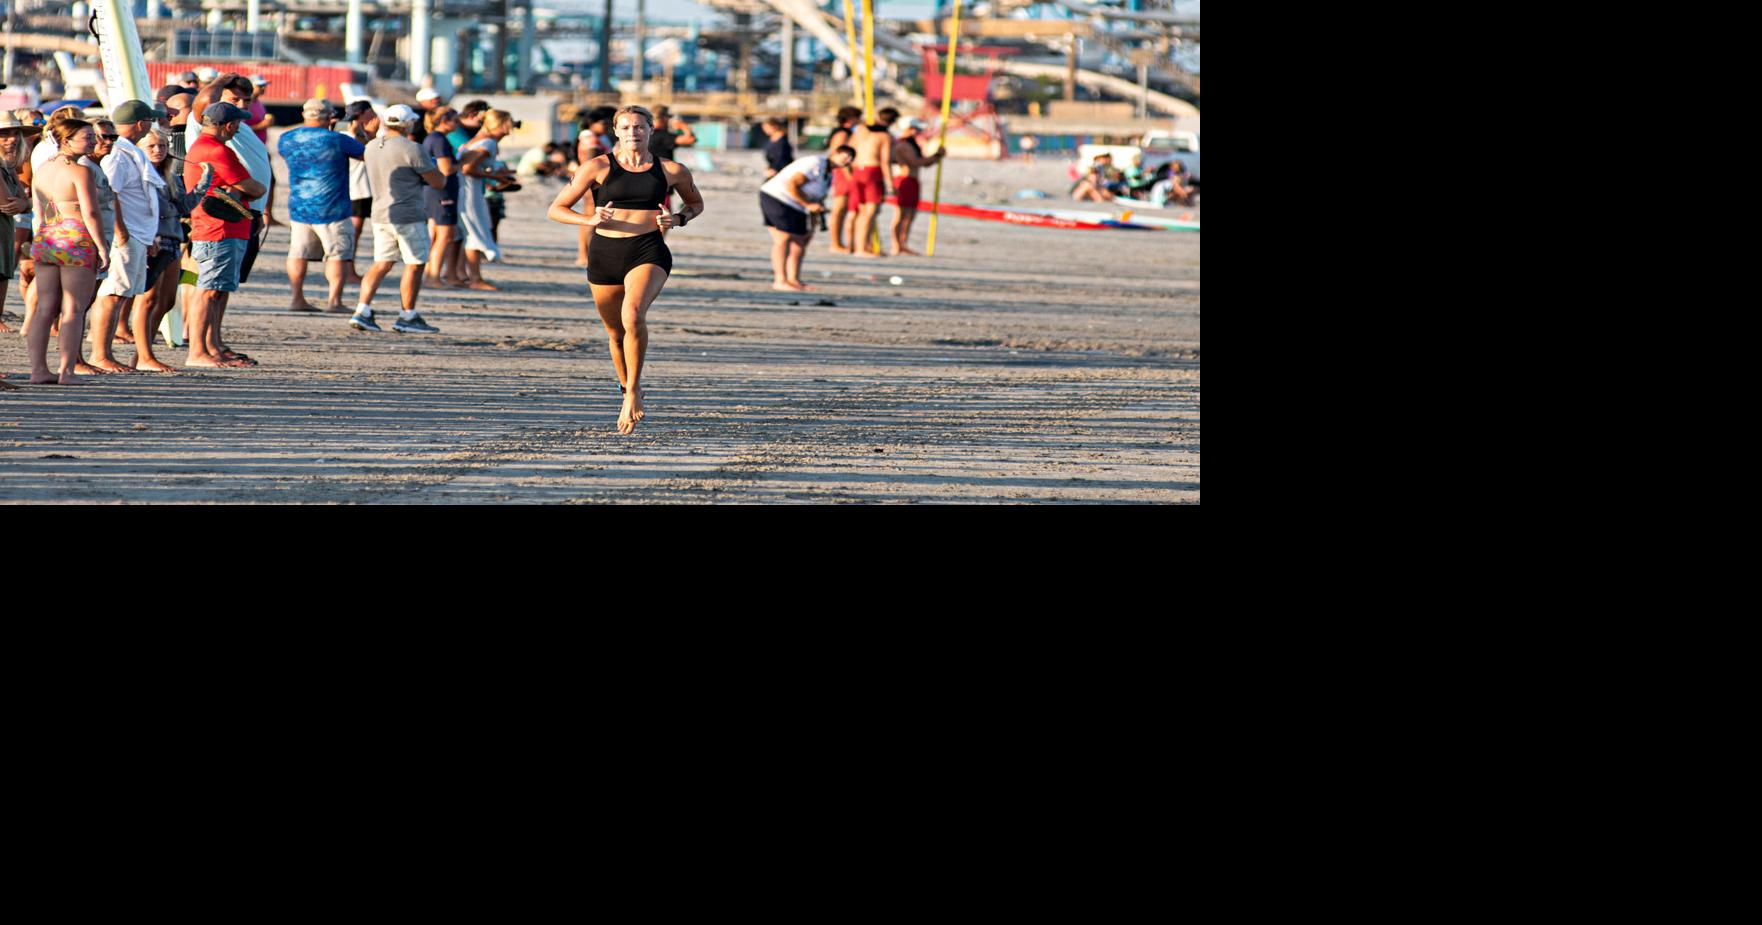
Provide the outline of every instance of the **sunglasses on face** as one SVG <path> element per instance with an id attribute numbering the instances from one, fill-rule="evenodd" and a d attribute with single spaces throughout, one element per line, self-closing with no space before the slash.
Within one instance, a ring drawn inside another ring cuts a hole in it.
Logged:
<path id="1" fill-rule="evenodd" d="M 112 134 L 104 133 L 99 135 L 101 139 L 109 141 L 114 141 L 121 137 L 117 134 Z"/>

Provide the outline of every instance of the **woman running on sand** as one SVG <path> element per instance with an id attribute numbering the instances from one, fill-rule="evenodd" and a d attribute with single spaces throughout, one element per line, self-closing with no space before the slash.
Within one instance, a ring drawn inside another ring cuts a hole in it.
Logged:
<path id="1" fill-rule="evenodd" d="M 582 164 L 573 181 L 552 203 L 547 216 L 555 222 L 592 228 L 597 239 L 592 243 L 587 274 L 595 304 L 609 337 L 609 349 L 624 397 L 618 424 L 619 434 L 629 434 L 644 417 L 640 377 L 649 339 L 645 315 L 672 271 L 672 256 L 663 239 L 667 229 L 683 226 L 704 212 L 703 200 L 686 168 L 676 162 L 655 157 L 648 146 L 654 125 L 652 113 L 638 105 L 619 108 L 613 121 L 617 140 L 611 153 Z M 592 189 L 596 208 L 590 216 L 577 213 L 573 207 Z M 678 214 L 664 208 L 670 191 L 677 189 L 683 204 Z"/>

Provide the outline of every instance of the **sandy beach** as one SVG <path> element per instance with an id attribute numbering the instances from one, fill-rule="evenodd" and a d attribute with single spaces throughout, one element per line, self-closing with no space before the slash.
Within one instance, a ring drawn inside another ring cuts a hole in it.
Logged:
<path id="1" fill-rule="evenodd" d="M 255 369 L 82 377 L 81 387 L 27 386 L 29 364 L 18 333 L 0 335 L 0 372 L 21 391 L 0 392 L 0 502 L 27 503 L 1198 503 L 1200 499 L 1200 233 L 1045 229 L 950 217 L 940 221 L 936 257 L 869 259 L 830 255 L 818 234 L 803 268 L 812 293 L 773 292 L 758 197 L 760 154 L 714 152 L 715 171 L 695 171 L 708 212 L 668 238 L 677 271 L 650 312 L 646 419 L 630 437 L 616 434 L 620 395 L 582 270 L 574 268 L 575 232 L 542 217 L 560 185 L 531 180 L 509 198 L 500 237 L 507 259 L 483 271 L 501 293 L 425 289 L 419 308 L 440 335 L 393 334 L 397 276 L 388 277 L 375 303 L 385 333 L 354 332 L 343 315 L 287 313 L 287 227 L 274 227 L 249 281 L 233 297 L 226 321 L 228 341 L 263 364 Z M 1070 202 L 1064 163 L 947 163 L 944 201 L 1122 212 L 1105 204 Z M 306 298 L 322 305 L 324 278 L 315 262 L 306 281 Z M 15 280 L 5 320 L 20 330 L 22 304 Z M 1054 198 L 1031 202 L 1008 199 L 1020 188 L 1039 188 Z M 922 251 L 929 218 L 919 215 L 911 245 Z M 158 347 L 160 358 L 180 365 L 184 351 Z M 285 221 L 285 182 L 275 212 Z"/>

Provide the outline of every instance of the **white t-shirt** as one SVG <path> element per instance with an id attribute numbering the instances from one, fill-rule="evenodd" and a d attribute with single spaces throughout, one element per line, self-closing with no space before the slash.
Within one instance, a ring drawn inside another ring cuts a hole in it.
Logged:
<path id="1" fill-rule="evenodd" d="M 372 199 L 372 191 L 364 159 L 355 159 L 351 158 L 349 162 L 349 193 L 351 200 Z M 339 124 L 335 130 L 352 138 L 356 137 L 353 132 L 345 129 L 350 123 L 344 122 Z"/>
<path id="2" fill-rule="evenodd" d="M 769 195 L 795 210 L 806 213 L 806 209 L 791 195 L 790 186 L 795 176 L 804 174 L 807 178 L 799 190 L 802 197 L 811 201 L 822 201 L 830 190 L 830 167 L 828 157 L 823 155 L 811 155 L 797 159 L 784 168 L 775 176 L 761 186 L 761 192 Z"/>

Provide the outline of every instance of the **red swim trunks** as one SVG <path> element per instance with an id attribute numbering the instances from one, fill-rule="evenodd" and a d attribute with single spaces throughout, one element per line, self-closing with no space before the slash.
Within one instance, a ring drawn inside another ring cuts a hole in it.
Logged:
<path id="1" fill-rule="evenodd" d="M 895 179 L 895 186 L 897 193 L 897 206 L 902 209 L 917 209 L 920 197 L 920 188 L 918 179 L 911 177 L 904 177 Z"/>
<path id="2" fill-rule="evenodd" d="M 858 167 L 853 169 L 853 189 L 851 197 L 853 205 L 882 204 L 885 198 L 886 188 L 881 168 L 876 166 L 873 167 Z"/>
<path id="3" fill-rule="evenodd" d="M 833 168 L 833 181 L 830 196 L 834 198 L 849 197 L 851 190 L 850 172 L 848 168 Z"/>

